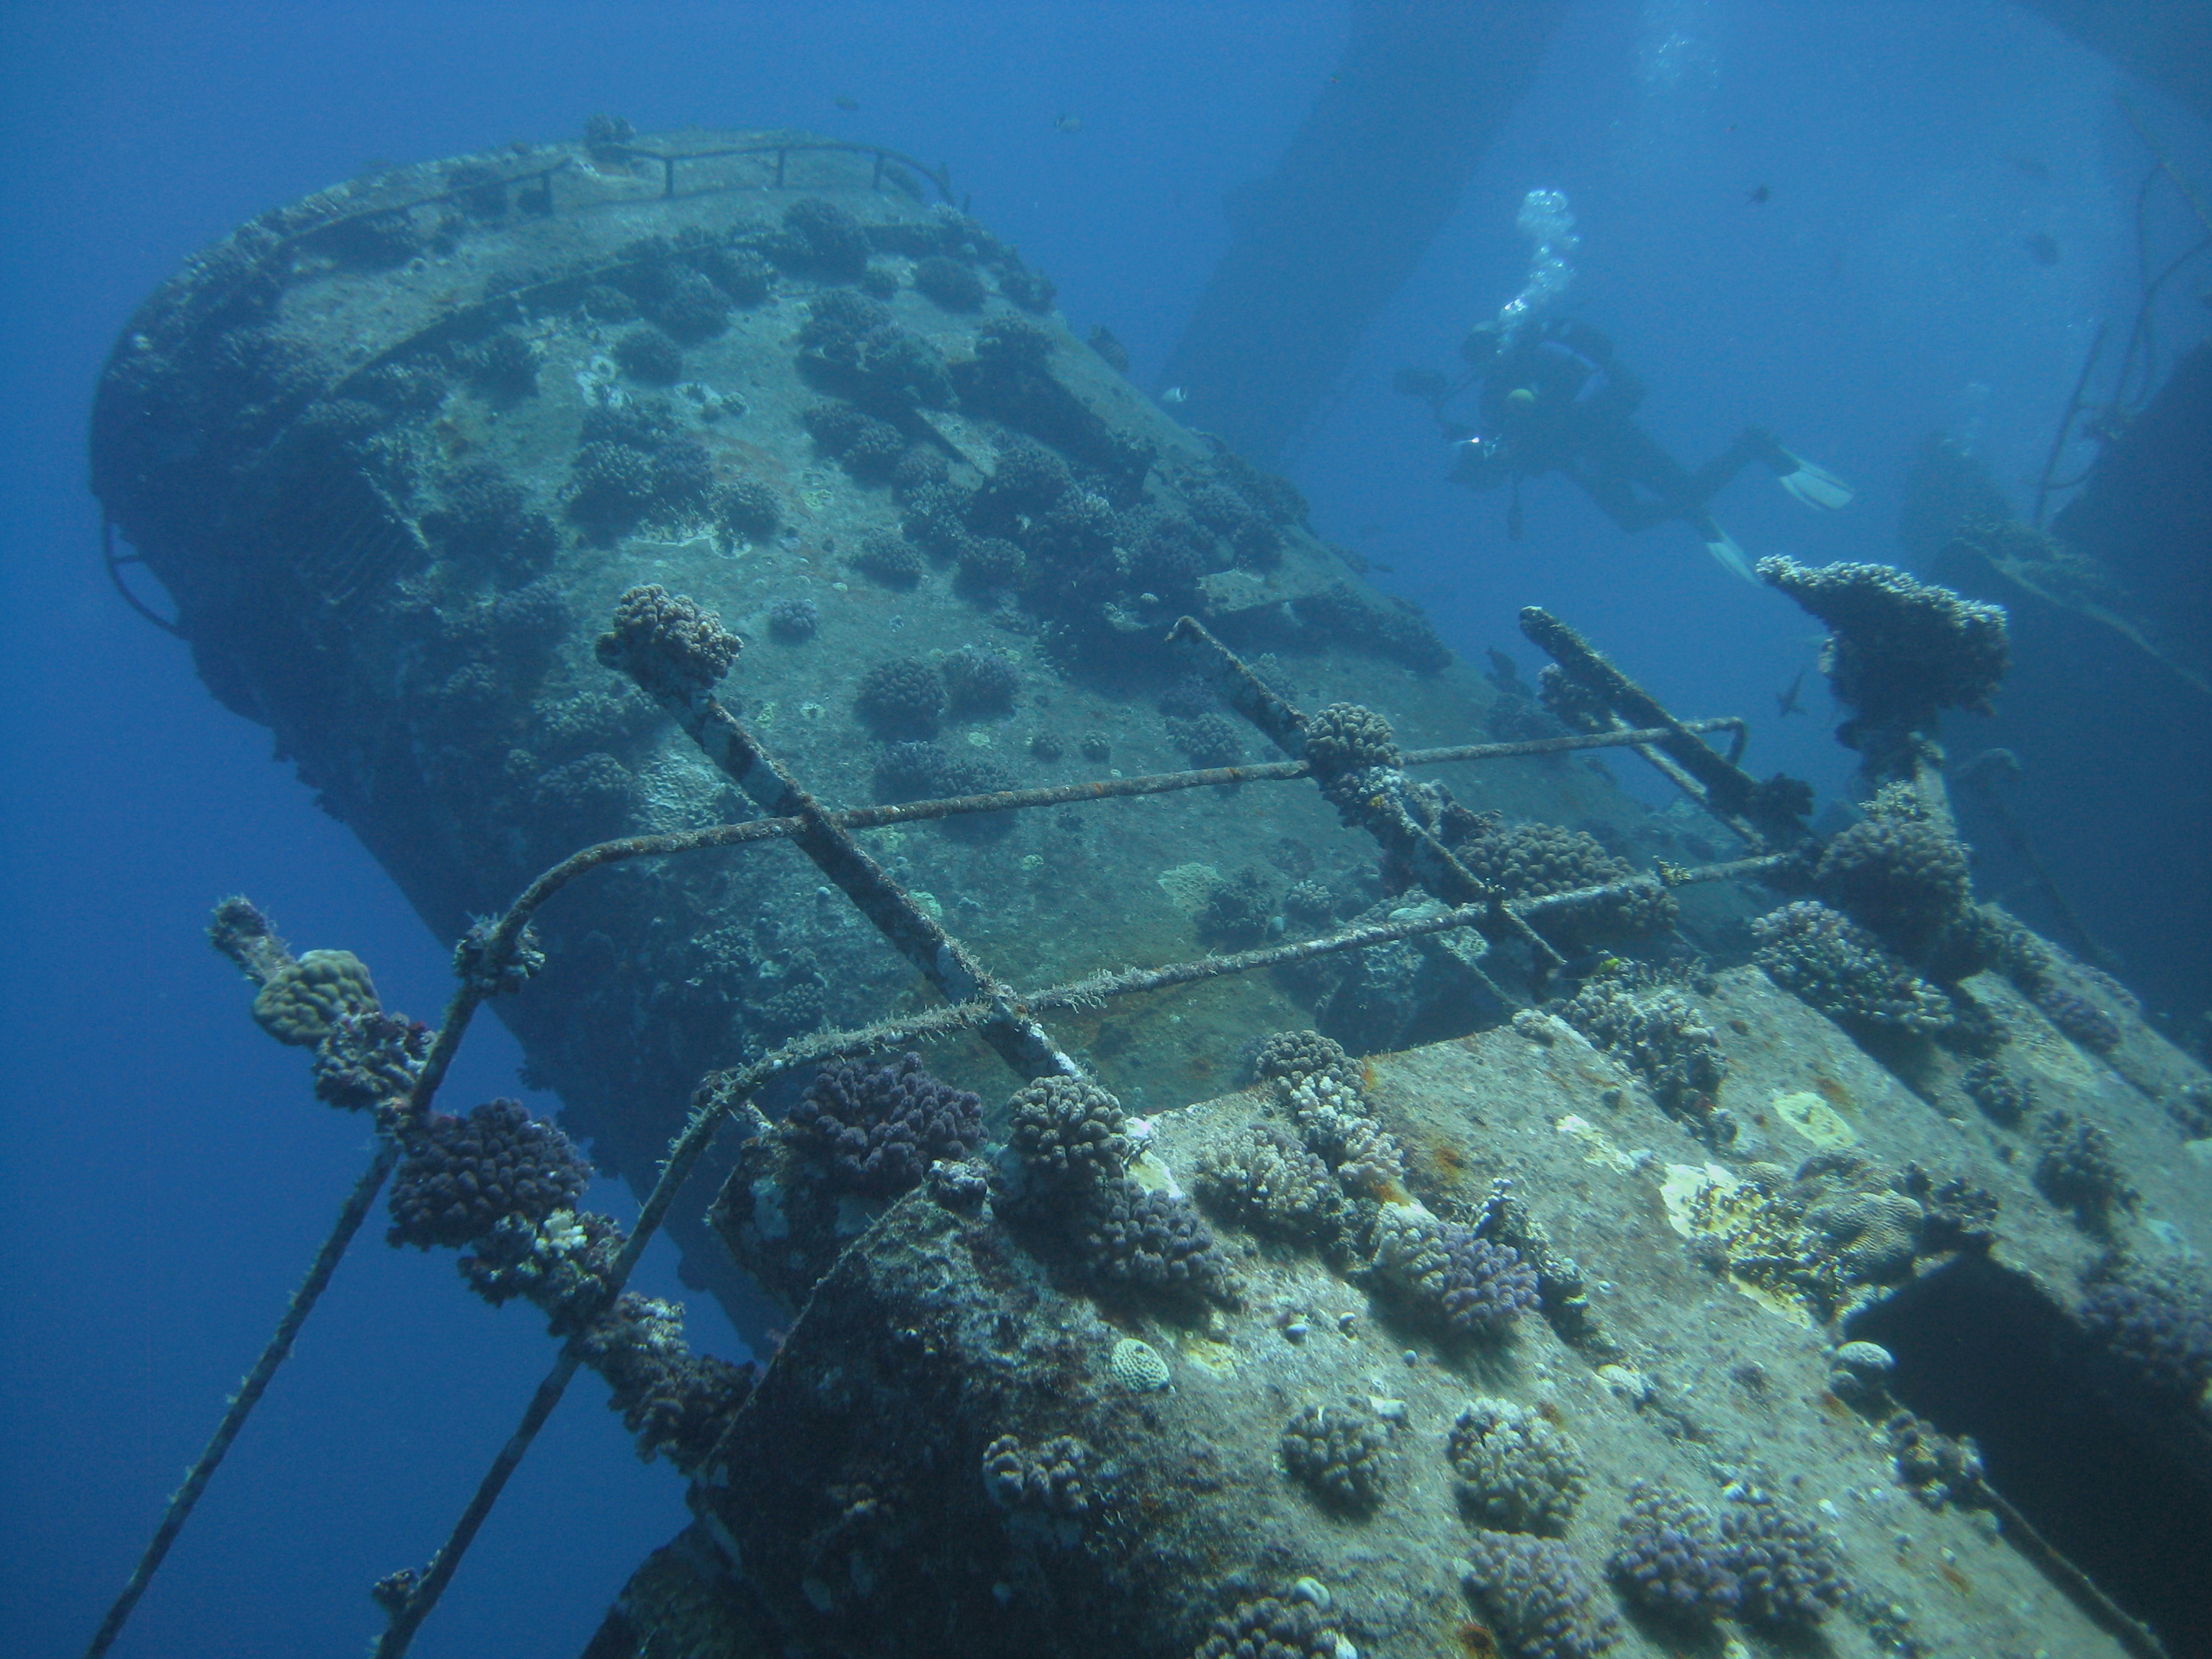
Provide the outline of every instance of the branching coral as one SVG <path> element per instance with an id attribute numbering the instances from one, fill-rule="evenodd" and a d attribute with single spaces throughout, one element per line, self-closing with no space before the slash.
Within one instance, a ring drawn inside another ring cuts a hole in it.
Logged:
<path id="1" fill-rule="evenodd" d="M 682 349 L 665 330 L 647 325 L 629 331 L 616 341 L 611 353 L 623 371 L 632 379 L 653 386 L 669 386 L 682 379 L 684 364 Z"/>
<path id="2" fill-rule="evenodd" d="M 1181 514 L 1141 507 L 1124 516 L 1124 544 L 1127 547 L 1128 579 L 1136 586 L 1164 595 L 1193 593 L 1213 566 L 1205 538 L 1194 523 Z"/>
<path id="3" fill-rule="evenodd" d="M 1327 705 L 1308 720 L 1304 738 L 1304 757 L 1326 784 L 1341 775 L 1375 767 L 1395 768 L 1401 763 L 1401 754 L 1389 720 L 1370 708 L 1357 703 L 1336 702 Z"/>
<path id="4" fill-rule="evenodd" d="M 1083 1185 L 1120 1178 L 1133 1154 L 1133 1146 L 1125 1131 L 1126 1117 L 1115 1097 L 1098 1085 L 1082 1079 L 1048 1077 L 1018 1090 L 1009 1101 L 1009 1143 L 1030 1170 L 1052 1182 Z"/>
<path id="5" fill-rule="evenodd" d="M 653 465 L 644 453 L 623 445 L 594 442 L 578 448 L 568 472 L 568 517 L 599 538 L 613 538 L 639 526 L 654 501 Z"/>
<path id="6" fill-rule="evenodd" d="M 1364 1410 L 1349 1404 L 1308 1407 L 1286 1425 L 1279 1443 L 1286 1468 L 1328 1502 L 1352 1510 L 1370 1510 L 1380 1498 L 1385 1484 L 1384 1464 L 1388 1437 L 1384 1425 Z"/>
<path id="7" fill-rule="evenodd" d="M 632 677 L 649 695 L 684 696 L 711 690 L 737 661 L 743 642 L 722 626 L 720 618 L 685 596 L 672 595 L 657 584 L 628 589 L 618 603 L 608 630 L 596 641 L 595 655 L 602 665 Z"/>
<path id="8" fill-rule="evenodd" d="M 2033 988 L 2029 996 L 2033 1004 L 2059 1030 L 2082 1047 L 2098 1054 L 2108 1054 L 2119 1046 L 2123 1035 L 2117 1018 L 2082 995 L 2053 981 L 2047 981 Z"/>
<path id="9" fill-rule="evenodd" d="M 1588 1467 L 1572 1438 L 1534 1412 L 1509 1401 L 1485 1396 L 1477 1398 L 1460 1413 L 1448 1439 L 1447 1455 L 1462 1484 L 1462 1502 L 1481 1524 L 1498 1530 L 1554 1534 L 1563 1532 L 1588 1488 Z"/>
<path id="10" fill-rule="evenodd" d="M 1414 1206 L 1386 1204 L 1375 1228 L 1375 1255 L 1369 1271 L 1377 1284 L 1405 1304 L 1453 1334 L 1492 1336 L 1503 1333 L 1518 1315 L 1539 1305 L 1538 1276 L 1510 1246 L 1493 1244 L 1460 1224 L 1442 1221 Z"/>
<path id="11" fill-rule="evenodd" d="M 592 842 L 620 834 L 638 799 L 637 779 L 621 762 L 605 751 L 592 751 L 539 773 L 531 785 L 530 802 L 538 823 L 573 841 Z"/>
<path id="12" fill-rule="evenodd" d="M 1595 732 L 1605 730 L 1613 723 L 1613 714 L 1605 700 L 1555 664 L 1547 664 L 1538 676 L 1538 699 L 1557 720 L 1575 732 Z"/>
<path id="13" fill-rule="evenodd" d="M 1192 1659 L 1343 1659 L 1352 1647 L 1313 1601 L 1269 1596 L 1239 1603 L 1234 1609 L 1213 1620 L 1207 1635 L 1194 1651 Z"/>
<path id="14" fill-rule="evenodd" d="M 769 296 L 774 275 L 772 267 L 759 254 L 748 248 L 702 246 L 689 250 L 684 258 L 736 305 L 750 307 L 761 304 Z"/>
<path id="15" fill-rule="evenodd" d="M 534 1223 L 520 1217 L 507 1217 L 459 1258 L 458 1267 L 470 1289 L 495 1307 L 520 1296 L 547 1313 L 551 1329 L 566 1334 L 596 1316 L 605 1304 L 605 1288 L 615 1263 L 627 1241 L 627 1234 L 612 1218 L 599 1213 L 562 1208 Z"/>
<path id="16" fill-rule="evenodd" d="M 841 461 L 854 477 L 867 482 L 882 482 L 894 472 L 908 450 L 906 437 L 898 427 L 844 403 L 817 404 L 803 413 L 800 420 L 823 453 Z"/>
<path id="17" fill-rule="evenodd" d="M 809 305 L 809 319 L 799 333 L 800 366 L 815 385 L 890 414 L 912 407 L 947 408 L 956 400 L 944 360 L 933 346 L 897 326 L 888 307 L 862 295 L 842 289 L 824 294 Z"/>
<path id="18" fill-rule="evenodd" d="M 771 246 L 774 257 L 791 268 L 838 282 L 855 281 L 866 271 L 870 249 L 866 227 L 848 210 L 821 198 L 806 198 L 790 204 L 782 214 L 783 235 Z"/>
<path id="19" fill-rule="evenodd" d="M 1680 991 L 1663 989 L 1638 995 L 1617 981 L 1598 980 L 1588 983 L 1574 998 L 1557 1006 L 1555 1011 L 1591 1042 L 1644 1079 L 1662 1108 L 1711 1136 L 1717 1127 L 1713 1098 L 1727 1073 L 1728 1064 L 1711 1029 Z"/>
<path id="20" fill-rule="evenodd" d="M 1065 462 L 1054 453 L 1030 439 L 1016 436 L 1000 446 L 994 472 L 966 505 L 967 528 L 979 534 L 1018 535 L 1024 530 L 1023 520 L 1039 520 L 1073 488 L 1073 479 Z"/>
<path id="21" fill-rule="evenodd" d="M 1980 1060 L 1968 1066 L 1961 1075 L 1960 1086 L 1983 1112 L 1993 1121 L 2008 1127 L 2016 1127 L 2034 1101 L 2031 1083 L 2009 1072 L 1994 1060 Z"/>
<path id="22" fill-rule="evenodd" d="M 1146 1188 L 1127 1176 L 1099 1182 L 1091 1189 L 1071 1218 L 1077 1247 L 1092 1276 L 1101 1283 L 1227 1303 L 1234 1299 L 1234 1280 L 1209 1229 L 1187 1198 L 1164 1190 Z"/>
<path id="23" fill-rule="evenodd" d="M 778 600 L 769 608 L 769 628 L 773 637 L 788 643 L 799 643 L 812 638 L 819 628 L 820 609 L 812 599 L 803 596 L 793 596 Z"/>
<path id="24" fill-rule="evenodd" d="M 1650 1611 L 1681 1620 L 1708 1620 L 1735 1612 L 1741 1597 L 1737 1581 L 1723 1558 L 1717 1519 L 1709 1507 L 1691 1502 L 1664 1484 L 1638 1480 L 1631 1489 L 1629 1506 L 1620 1520 L 1618 1543 L 1607 1563 L 1607 1571 L 1627 1595 Z"/>
<path id="25" fill-rule="evenodd" d="M 1798 901 L 1755 920 L 1750 926 L 1759 945 L 1753 958 L 1776 983 L 1857 1034 L 1895 1032 L 1925 1037 L 1948 1033 L 1956 1021 L 1951 1003 L 1944 994 L 1890 957 L 1873 934 L 1826 906 L 1813 901 Z"/>
<path id="26" fill-rule="evenodd" d="M 1357 1197 L 1387 1199 L 1399 1195 L 1404 1175 L 1403 1154 L 1394 1138 L 1382 1129 L 1363 1097 L 1332 1070 L 1279 1079 L 1278 1094 L 1303 1134 L 1306 1146 L 1333 1170 L 1345 1191 Z"/>
<path id="27" fill-rule="evenodd" d="M 1267 931 L 1277 896 L 1275 888 L 1255 869 L 1248 866 L 1233 876 L 1215 884 L 1197 912 L 1194 923 L 1200 938 L 1210 942 L 1235 945 L 1255 944 Z"/>
<path id="28" fill-rule="evenodd" d="M 926 258 L 917 263 L 913 274 L 913 287 L 945 312 L 972 313 L 981 310 L 988 292 L 980 276 L 968 265 L 940 255 Z"/>
<path id="29" fill-rule="evenodd" d="M 592 1170 L 588 1161 L 557 1127 L 532 1118 L 519 1102 L 503 1098 L 478 1106 L 465 1119 L 440 1115 L 405 1133 L 406 1154 L 395 1177 L 389 1203 L 393 1223 L 388 1236 L 393 1244 L 461 1246 L 483 1238 L 510 1217 L 534 1224 L 559 1209 L 571 1208 L 587 1187 Z"/>
<path id="30" fill-rule="evenodd" d="M 568 516 L 588 533 L 603 540 L 629 532 L 645 521 L 675 523 L 706 511 L 714 481 L 711 459 L 699 442 L 676 435 L 675 419 L 662 399 L 638 398 L 622 404 L 597 405 L 586 410 L 564 497 Z"/>
<path id="31" fill-rule="evenodd" d="M 1348 582 L 1338 582 L 1292 600 L 1291 608 L 1298 621 L 1314 632 L 1351 648 L 1399 662 L 1422 674 L 1436 673 L 1451 662 L 1451 654 L 1417 607 L 1386 609 L 1371 605 Z"/>
<path id="32" fill-rule="evenodd" d="M 403 1101 L 412 1089 L 428 1052 L 431 1033 L 424 1024 L 380 1012 L 338 1013 L 319 1045 L 313 1062 L 314 1091 L 319 1099 L 345 1110 L 384 1109 Z"/>
<path id="33" fill-rule="evenodd" d="M 729 304 L 721 291 L 705 275 L 695 270 L 674 272 L 665 288 L 647 307 L 650 315 L 673 339 L 696 344 L 712 339 L 726 331 L 729 321 Z"/>
<path id="34" fill-rule="evenodd" d="M 933 1162 L 963 1160 L 981 1146 L 984 1131 L 980 1098 L 945 1084 L 927 1073 L 917 1053 L 872 1069 L 849 1061 L 823 1069 L 788 1115 L 789 1133 L 825 1157 L 836 1182 L 879 1194 L 898 1194 L 921 1183 Z"/>
<path id="35" fill-rule="evenodd" d="M 2123 1369 L 2154 1393 L 2178 1400 L 2193 1400 L 2212 1384 L 2212 1300 L 2195 1287 L 2164 1279 L 2107 1279 L 2093 1285 L 2079 1310 L 2081 1324 Z"/>
<path id="36" fill-rule="evenodd" d="M 1893 1413 L 1883 1423 L 1899 1480 L 1923 1504 L 1935 1510 L 1951 1502 L 1971 1505 L 1987 1503 L 1984 1464 L 1978 1447 L 1971 1437 L 1950 1437 L 1906 1409 Z"/>
<path id="37" fill-rule="evenodd" d="M 2083 1231 L 2100 1235 L 2109 1232 L 2114 1209 L 2132 1209 L 2138 1200 L 2113 1156 L 2112 1137 L 2100 1126 L 2062 1111 L 2045 1113 L 2035 1127 L 2039 1152 L 2033 1174 L 2037 1188 L 2055 1205 L 2069 1211 Z"/>
<path id="38" fill-rule="evenodd" d="M 1836 1543 L 1760 1488 L 1738 1484 L 1721 1513 L 1685 1499 L 1663 1484 L 1638 1482 L 1620 1526 L 1620 1540 L 1608 1569 L 1630 1595 L 1655 1612 L 1696 1620 L 1729 1616 L 1771 1627 L 1816 1625 L 1844 1601 L 1849 1589 Z"/>
<path id="39" fill-rule="evenodd" d="M 1844 1601 L 1848 1589 L 1837 1545 L 1814 1526 L 1783 1507 L 1775 1496 L 1753 1487 L 1737 1487 L 1721 1518 L 1719 1534 L 1724 1565 L 1736 1580 L 1739 1616 L 1751 1623 L 1787 1626 L 1815 1625 Z"/>
<path id="40" fill-rule="evenodd" d="M 1970 924 L 1971 888 L 1966 849 L 1948 829 L 1924 814 L 1906 788 L 1893 785 L 1878 793 L 1864 819 L 1836 835 L 1823 851 L 1814 876 L 1820 896 L 1881 939 L 1890 947 L 1910 959 L 1922 960 L 1942 935 Z"/>
<path id="41" fill-rule="evenodd" d="M 878 735 L 889 738 L 928 738 L 935 734 L 946 701 L 943 679 L 926 664 L 913 659 L 893 659 L 877 663 L 862 678 L 856 697 L 856 709 Z"/>
<path id="42" fill-rule="evenodd" d="M 1284 1079 L 1292 1085 L 1315 1074 L 1329 1076 L 1345 1089 L 1357 1091 L 1361 1085 L 1360 1067 L 1339 1043 L 1313 1030 L 1275 1033 L 1261 1042 L 1252 1056 L 1254 1073 L 1261 1079 Z"/>
<path id="43" fill-rule="evenodd" d="M 1454 805 L 1446 808 L 1439 836 L 1474 878 L 1516 900 L 1625 882 L 1636 873 L 1630 865 L 1611 855 L 1588 833 L 1553 824 L 1534 823 L 1507 828 L 1498 812 L 1474 813 Z M 1672 895 L 1655 882 L 1629 886 L 1618 896 L 1544 919 L 1539 930 L 1561 947 L 1644 937 L 1672 927 L 1678 909 Z"/>
<path id="44" fill-rule="evenodd" d="M 1343 1194 L 1329 1166 L 1304 1146 L 1297 1137 L 1276 1124 L 1250 1125 L 1225 1146 L 1212 1150 L 1202 1158 L 1196 1180 L 1201 1194 L 1231 1217 L 1258 1230 L 1302 1243 L 1323 1238 L 1334 1233 L 1345 1207 Z"/>
<path id="45" fill-rule="evenodd" d="M 957 545 L 956 583 L 963 592 L 977 593 L 1015 586 L 1022 580 L 1024 569 L 1024 555 L 1017 543 L 998 537 L 967 538 L 963 534 Z"/>
<path id="46" fill-rule="evenodd" d="M 444 505 L 422 515 L 422 528 L 452 558 L 493 569 L 503 577 L 527 579 L 544 571 L 559 550 L 560 534 L 549 516 L 531 507 L 526 493 L 497 466 L 480 462 L 459 470 L 444 483 Z"/>
<path id="47" fill-rule="evenodd" d="M 738 1407 L 749 1397 L 757 1376 L 756 1368 L 692 1352 L 684 1339 L 681 1305 L 628 1291 L 581 1336 L 584 1358 L 611 1385 L 610 1407 L 623 1415 L 626 1427 L 637 1437 L 639 1456 L 647 1461 L 665 1454 L 680 1474 L 694 1474 L 706 1463 Z"/>
<path id="48" fill-rule="evenodd" d="M 1206 712 L 1190 719 L 1171 719 L 1167 722 L 1171 738 L 1192 767 L 1202 769 L 1237 765 L 1244 757 L 1244 733 L 1237 722 L 1218 712 Z"/>
<path id="49" fill-rule="evenodd" d="M 1002 764 L 976 754 L 954 755 L 929 741 L 905 740 L 887 744 L 879 752 L 872 772 L 877 798 L 884 802 L 899 802 L 994 793 L 1016 787 L 1016 780 Z M 1010 827 L 1010 814 L 988 813 L 947 820 L 941 826 L 947 833 L 971 837 Z"/>
<path id="50" fill-rule="evenodd" d="M 542 361 L 540 349 L 513 330 L 504 328 L 454 353 L 455 362 L 478 392 L 496 401 L 513 401 L 536 394 L 537 377 Z"/>
<path id="51" fill-rule="evenodd" d="M 1462 1582 L 1468 1593 L 1487 1614 L 1508 1652 L 1516 1659 L 1593 1659 L 1611 1650 L 1619 1642 L 1619 1620 L 1614 1614 L 1596 1606 L 1594 1589 L 1574 1553 L 1556 1540 L 1498 1531 L 1477 1530 L 1470 1546 Z"/>
<path id="52" fill-rule="evenodd" d="M 969 645 L 947 657 L 941 665 L 951 709 L 957 714 L 1000 714 L 1012 708 L 1019 685 L 1019 671 L 1012 658 L 992 647 Z"/>
<path id="53" fill-rule="evenodd" d="M 984 1449 L 982 1477 L 994 1502 L 1001 1509 L 1036 1510 L 1064 1519 L 1081 1517 L 1091 1509 L 1088 1487 L 1091 1448 L 1079 1437 L 1057 1436 L 1032 1449 L 1024 1445 L 1018 1437 L 1008 1435 L 996 1438 Z"/>
<path id="54" fill-rule="evenodd" d="M 864 536 L 853 559 L 854 565 L 884 586 L 908 591 L 918 585 L 926 571 L 921 550 L 899 533 L 878 531 Z"/>
<path id="55" fill-rule="evenodd" d="M 714 514 L 725 536 L 733 541 L 761 540 L 775 534 L 781 521 L 781 505 L 774 490 L 755 480 L 741 479 L 721 486 L 714 495 Z"/>

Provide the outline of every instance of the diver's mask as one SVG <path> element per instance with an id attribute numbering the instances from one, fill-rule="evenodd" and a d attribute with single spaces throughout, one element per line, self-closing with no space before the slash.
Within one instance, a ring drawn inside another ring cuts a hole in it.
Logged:
<path id="1" fill-rule="evenodd" d="M 1492 320 L 1476 324 L 1463 340 L 1460 348 L 1462 359 L 1477 375 L 1487 374 L 1504 348 L 1503 332 L 1498 324 Z"/>

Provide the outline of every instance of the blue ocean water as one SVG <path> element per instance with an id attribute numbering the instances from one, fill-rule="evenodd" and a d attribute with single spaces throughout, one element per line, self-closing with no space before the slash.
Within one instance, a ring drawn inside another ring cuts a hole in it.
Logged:
<path id="1" fill-rule="evenodd" d="M 363 169 L 571 133 L 602 108 L 651 131 L 690 125 L 805 127 L 944 160 L 983 221 L 1054 277 L 1071 324 L 1110 325 L 1152 385 L 1229 235 L 1222 198 L 1271 165 L 1333 69 L 1350 23 L 1342 3 L 1177 5 L 17 4 L 8 10 L 5 133 L 0 594 L 0 1072 L 8 1123 L 0 1440 L 0 1604 L 10 1651 L 70 1652 L 89 1632 L 368 1154 L 363 1128 L 307 1099 L 300 1062 L 246 1019 L 246 990 L 201 938 L 210 902 L 243 889 L 301 945 L 345 946 L 374 963 L 386 1004 L 433 1019 L 450 985 L 445 954 L 356 843 L 195 679 L 185 650 L 126 610 L 100 572 L 82 441 L 94 377 L 131 309 L 184 258 L 251 214 Z M 2124 88 L 2200 179 L 2212 151 L 2203 125 L 2016 7 L 1990 0 L 1815 7 L 1746 0 L 1593 0 L 1571 7 L 1536 82 L 1417 272 L 1375 323 L 1346 380 L 1285 460 L 1325 534 L 1392 567 L 1377 581 L 1417 599 L 1462 653 L 1516 645 L 1513 614 L 1534 601 L 1572 618 L 1684 714 L 1751 713 L 1756 761 L 1839 788 L 1850 763 L 1820 720 L 1783 720 L 1771 698 L 1813 660 L 1812 625 L 1778 596 L 1729 580 L 1679 526 L 1627 538 L 1559 479 L 1528 489 L 1524 538 L 1508 539 L 1503 501 L 1447 486 L 1442 442 L 1389 382 L 1402 362 L 1449 362 L 1462 334 L 1520 287 L 1528 256 L 1513 215 L 1531 186 L 1565 190 L 1580 223 L 1573 308 L 1605 330 L 1653 389 L 1644 417 L 1661 441 L 1694 462 L 1756 419 L 1859 487 L 1849 512 L 1818 520 L 1748 473 L 1716 509 L 1750 553 L 1888 559 L 1905 453 L 1928 431 L 1950 429 L 2021 500 L 2094 326 L 2134 308 L 2136 196 L 2145 160 L 2112 96 Z M 428 1555 L 514 1419 L 550 1352 L 533 1318 L 466 1298 L 447 1263 L 370 1242 L 356 1250 L 117 1651 L 186 1658 L 354 1650 L 377 1626 L 367 1585 Z M 679 1481 L 636 1461 L 593 1385 L 578 1389 L 534 1452 L 417 1650 L 492 1658 L 578 1650 L 632 1565 L 684 1522 Z M 514 1045 L 485 1022 L 451 1085 L 467 1099 L 515 1091 Z M 690 1297 L 695 1342 L 738 1352 L 709 1299 Z M 669 1255 L 654 1255 L 643 1287 L 681 1297 Z M 629 1196 L 607 1182 L 596 1201 L 627 1217 Z"/>

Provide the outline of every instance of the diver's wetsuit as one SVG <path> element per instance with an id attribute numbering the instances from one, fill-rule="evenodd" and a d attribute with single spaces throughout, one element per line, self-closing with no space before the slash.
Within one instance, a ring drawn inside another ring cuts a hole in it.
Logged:
<path id="1" fill-rule="evenodd" d="M 1564 318 L 1534 325 L 1482 370 L 1479 409 L 1480 434 L 1462 444 L 1451 477 L 1474 488 L 1487 488 L 1511 476 L 1555 470 L 1573 480 L 1625 531 L 1638 532 L 1671 519 L 1684 519 L 1710 539 L 1721 534 L 1706 511 L 1707 503 L 1744 465 L 1759 459 L 1786 471 L 1790 459 L 1769 433 L 1748 428 L 1732 447 L 1692 473 L 1674 459 L 1632 417 L 1645 392 L 1642 382 L 1619 363 L 1608 338 L 1578 319 Z"/>

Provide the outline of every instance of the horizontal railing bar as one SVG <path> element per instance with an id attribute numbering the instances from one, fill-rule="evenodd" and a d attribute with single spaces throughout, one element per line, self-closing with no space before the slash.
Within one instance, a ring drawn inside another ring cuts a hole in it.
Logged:
<path id="1" fill-rule="evenodd" d="M 1402 757 L 1406 765 L 1422 765 L 1536 756 L 1649 744 L 1675 731 L 1700 733 L 1721 731 L 1741 732 L 1748 729 L 1742 718 L 1730 716 L 1682 722 L 1677 727 L 1626 730 L 1408 751 Z"/>
<path id="2" fill-rule="evenodd" d="M 827 814 L 830 822 L 844 830 L 861 830 L 949 817 L 1139 796 L 1254 781 L 1292 781 L 1310 775 L 1309 763 L 1302 761 L 1210 769 L 841 810 Z M 799 827 L 797 817 L 777 817 L 672 833 L 616 839 L 581 849 L 544 872 L 519 897 L 499 931 L 503 947 L 510 946 L 530 916 L 567 883 L 593 868 L 635 859 L 787 837 Z M 1403 757 L 1407 764 L 1437 764 L 1626 746 L 1653 740 L 1654 731 L 1637 730 L 1416 751 Z M 1741 723 L 1731 717 L 1683 723 L 1687 731 L 1715 730 Z M 1739 861 L 1750 867 L 1760 860 Z"/>

